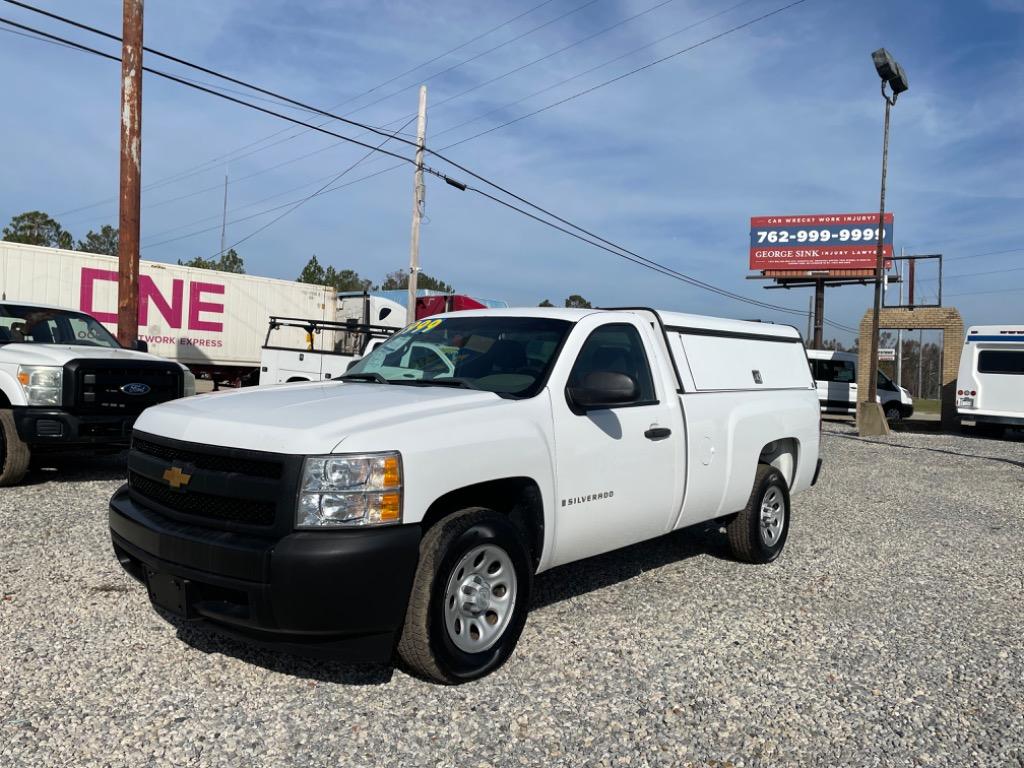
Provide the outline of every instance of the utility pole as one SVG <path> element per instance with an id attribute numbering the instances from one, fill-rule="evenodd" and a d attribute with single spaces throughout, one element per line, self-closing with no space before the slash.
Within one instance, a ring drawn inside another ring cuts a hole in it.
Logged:
<path id="1" fill-rule="evenodd" d="M 223 210 L 222 217 L 222 225 L 220 245 L 220 254 L 222 258 L 225 251 L 226 223 L 227 202 L 228 196 L 228 176 L 226 172 L 224 182 Z"/>
<path id="2" fill-rule="evenodd" d="M 807 334 L 805 338 L 810 342 L 812 336 L 814 300 L 812 295 L 809 299 L 809 305 L 807 325 Z"/>
<path id="3" fill-rule="evenodd" d="M 824 306 L 825 285 L 822 279 L 815 280 L 814 307 L 815 316 L 814 323 L 814 349 L 823 349 Z"/>
<path id="4" fill-rule="evenodd" d="M 897 343 L 895 367 L 895 381 L 898 386 L 902 386 L 902 360 L 903 352 L 902 348 L 903 338 L 903 328 L 897 330 Z M 903 295 L 903 288 L 902 275 L 900 274 L 899 267 L 897 267 L 897 277 L 899 296 L 899 306 L 902 307 Z M 903 262 L 904 250 L 901 246 L 901 254 L 900 266 Z"/>
<path id="5" fill-rule="evenodd" d="M 925 400 L 925 329 L 918 330 L 918 396 Z"/>
<path id="6" fill-rule="evenodd" d="M 125 347 L 135 347 L 138 335 L 138 287 L 140 219 L 141 171 L 142 49 L 143 41 L 143 0 L 123 0 L 122 70 L 120 123 L 121 127 L 120 152 L 118 321 L 118 341 Z"/>
<path id="7" fill-rule="evenodd" d="M 425 201 L 425 192 L 423 168 L 426 126 L 427 87 L 421 84 L 419 95 L 417 130 L 417 150 L 415 156 L 414 191 L 412 223 L 411 228 L 410 261 L 408 281 L 408 298 L 407 321 L 412 322 L 415 318 L 417 290 L 417 280 L 419 269 L 419 251 L 420 227 Z"/>

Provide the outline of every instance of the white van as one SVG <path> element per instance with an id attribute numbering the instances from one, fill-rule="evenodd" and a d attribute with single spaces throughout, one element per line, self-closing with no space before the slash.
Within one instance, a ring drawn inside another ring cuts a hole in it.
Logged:
<path id="1" fill-rule="evenodd" d="M 1024 428 L 1024 324 L 1016 327 L 992 326 L 974 326 L 969 329 L 960 361 L 957 385 L 957 407 L 961 420 L 974 421 L 977 426 L 990 431 L 1000 431 L 1007 426 Z"/>
<path id="2" fill-rule="evenodd" d="M 822 412 L 835 414 L 856 415 L 858 396 L 857 373 L 856 369 L 858 357 L 856 353 L 807 349 L 807 355 L 816 384 Z M 895 422 L 913 415 L 913 400 L 908 390 L 897 385 L 886 374 L 879 370 L 877 381 L 877 395 L 888 421 Z"/>

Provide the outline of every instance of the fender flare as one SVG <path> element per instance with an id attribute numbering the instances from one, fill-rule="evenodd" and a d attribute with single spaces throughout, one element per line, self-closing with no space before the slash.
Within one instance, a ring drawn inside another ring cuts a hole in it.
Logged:
<path id="1" fill-rule="evenodd" d="M 24 391 L 21 386 L 11 374 L 4 370 L 0 370 L 0 390 L 8 402 L 13 406 L 26 406 L 28 403 Z"/>

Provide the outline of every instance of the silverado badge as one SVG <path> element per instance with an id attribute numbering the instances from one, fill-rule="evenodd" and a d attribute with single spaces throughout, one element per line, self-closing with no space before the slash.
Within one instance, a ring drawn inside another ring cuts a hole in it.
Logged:
<path id="1" fill-rule="evenodd" d="M 177 466 L 173 466 L 164 471 L 162 477 L 168 483 L 172 489 L 179 489 L 183 486 L 188 485 L 192 475 L 183 472 L 181 468 Z"/>

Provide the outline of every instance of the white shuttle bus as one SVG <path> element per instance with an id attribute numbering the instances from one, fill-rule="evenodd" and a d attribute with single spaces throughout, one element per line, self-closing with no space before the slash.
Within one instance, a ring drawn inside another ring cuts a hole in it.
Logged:
<path id="1" fill-rule="evenodd" d="M 973 421 L 977 427 L 985 431 L 998 433 L 1009 427 L 1024 428 L 1024 323 L 1015 327 L 995 326 L 974 326 L 969 329 L 961 357 L 957 385 L 957 407 L 961 421 Z"/>

